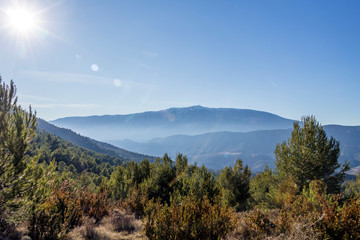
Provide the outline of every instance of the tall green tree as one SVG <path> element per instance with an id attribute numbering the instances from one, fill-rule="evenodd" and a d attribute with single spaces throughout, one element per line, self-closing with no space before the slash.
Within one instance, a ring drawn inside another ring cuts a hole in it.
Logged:
<path id="1" fill-rule="evenodd" d="M 247 201 L 250 196 L 249 190 L 250 188 L 250 178 L 251 172 L 247 165 L 244 167 L 241 159 L 238 159 L 235 164 L 233 168 L 231 167 L 225 167 L 221 172 L 218 178 L 218 184 L 220 188 L 221 193 L 221 197 L 222 203 L 234 207 L 238 211 L 246 209 L 247 205 Z"/>
<path id="2" fill-rule="evenodd" d="M 176 173 L 174 165 L 173 167 L 173 162 L 167 154 L 163 154 L 165 155 L 160 159 L 159 157 L 151 166 L 150 173 L 150 177 L 143 181 L 140 187 L 142 188 L 143 192 L 147 192 L 148 199 L 160 199 L 162 203 L 166 202 L 169 203 L 171 195 L 174 189 L 172 184 L 176 177 Z"/>
<path id="3" fill-rule="evenodd" d="M 322 127 L 316 120 L 314 116 L 302 117 L 302 123 L 294 122 L 294 129 L 288 141 L 277 145 L 275 151 L 277 171 L 280 177 L 292 177 L 300 190 L 307 186 L 313 180 L 321 180 L 327 184 L 328 193 L 332 193 L 340 191 L 340 185 L 344 180 L 346 171 L 349 170 L 349 165 L 347 162 L 341 166 L 338 161 L 340 151 L 339 142 L 332 137 L 329 139 Z"/>
<path id="4" fill-rule="evenodd" d="M 6 222 L 9 216 L 13 216 L 14 211 L 19 207 L 24 198 L 27 193 L 27 175 L 25 171 L 27 167 L 27 162 L 25 158 L 25 153 L 29 143 L 32 139 L 34 137 L 36 124 L 36 117 L 30 108 L 28 113 L 17 104 L 16 88 L 12 80 L 9 85 L 3 83 L 0 76 L 0 218 Z"/>
<path id="5" fill-rule="evenodd" d="M 206 196 L 213 202 L 218 194 L 219 194 L 219 190 L 217 185 L 216 178 L 212 172 L 208 170 L 205 166 L 199 167 L 195 165 L 191 165 L 186 168 L 184 172 L 178 179 L 176 187 L 180 195 L 179 199 L 183 199 L 189 195 L 198 199 L 202 199 Z"/>

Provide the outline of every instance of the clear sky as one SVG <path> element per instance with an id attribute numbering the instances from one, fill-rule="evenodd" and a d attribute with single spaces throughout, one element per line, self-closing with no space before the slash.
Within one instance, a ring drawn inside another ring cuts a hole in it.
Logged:
<path id="1" fill-rule="evenodd" d="M 312 114 L 323 124 L 360 125 L 360 1 L 232 1 L 192 0 L 170 1 L 166 0 L 142 1 L 133 0 L 111 1 L 68 0 L 58 1 L 2 1 L 0 7 L 0 73 L 4 81 L 14 80 L 17 86 L 20 103 L 25 106 L 31 104 L 43 119 L 52 120 L 60 117 L 130 113 L 196 105 L 253 109 L 271 112 L 287 118 L 298 119 L 302 116 Z M 20 30 L 8 20 L 13 16 L 11 10 L 23 8 L 33 16 L 34 21 L 30 27 L 20 24 Z"/>

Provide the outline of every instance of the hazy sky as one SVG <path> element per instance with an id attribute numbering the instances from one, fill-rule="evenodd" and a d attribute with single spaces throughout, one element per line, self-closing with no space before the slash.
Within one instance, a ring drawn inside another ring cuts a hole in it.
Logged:
<path id="1" fill-rule="evenodd" d="M 360 125 L 360 1 L 204 1 L 183 0 L 175 1 L 135 1 L 92 1 L 88 0 L 66 1 L 2 1 L 0 3 L 0 73 L 4 81 L 14 80 L 18 89 L 19 100 L 22 105 L 32 105 L 37 111 L 39 117 L 50 120 L 66 116 L 121 114 L 195 105 L 214 107 L 246 108 L 271 112 L 287 118 L 298 119 L 302 116 L 313 114 L 323 124 Z M 33 27 L 24 32 L 17 31 L 9 22 L 9 9 L 16 9 L 20 6 L 35 15 L 37 20 Z"/>

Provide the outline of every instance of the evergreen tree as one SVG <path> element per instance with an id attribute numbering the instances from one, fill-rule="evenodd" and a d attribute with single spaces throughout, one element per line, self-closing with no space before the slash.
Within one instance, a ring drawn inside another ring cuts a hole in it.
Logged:
<path id="1" fill-rule="evenodd" d="M 111 174 L 110 181 L 110 187 L 112 191 L 112 196 L 115 200 L 124 199 L 126 198 L 128 190 L 128 186 L 125 181 L 125 170 L 123 166 L 118 166 L 115 171 Z"/>
<path id="2" fill-rule="evenodd" d="M 338 163 L 338 159 L 340 151 L 339 143 L 332 138 L 328 139 L 323 127 L 319 124 L 313 116 L 302 117 L 302 127 L 299 122 L 294 122 L 294 129 L 287 143 L 285 141 L 280 145 L 279 143 L 275 149 L 276 163 L 277 171 L 280 177 L 289 176 L 293 178 L 300 190 L 306 186 L 313 180 L 320 180 L 326 183 L 329 193 L 338 192 L 340 189 L 340 185 L 344 180 L 346 171 L 349 170 L 349 164 L 346 162 L 338 172 L 336 171 L 342 166 Z"/>
<path id="3" fill-rule="evenodd" d="M 9 85 L 3 83 L 0 76 L 0 220 L 2 221 L 1 226 L 9 220 L 9 216 L 14 216 L 14 211 L 19 208 L 24 199 L 24 196 L 29 193 L 26 191 L 28 182 L 26 178 L 28 175 L 25 171 L 27 167 L 27 162 L 25 159 L 25 153 L 29 143 L 32 139 L 35 133 L 36 121 L 36 117 L 30 107 L 29 112 L 24 111 L 17 103 L 16 88 L 12 80 Z"/>
<path id="4" fill-rule="evenodd" d="M 173 166 L 173 162 L 166 153 L 162 158 L 158 158 L 155 163 L 152 164 L 149 178 L 143 181 L 140 187 L 142 188 L 143 192 L 147 192 L 148 196 L 148 199 L 160 199 L 162 203 L 166 202 L 169 203 L 171 195 L 174 189 L 172 184 L 176 177 L 175 167 Z"/>
<path id="5" fill-rule="evenodd" d="M 226 167 L 222 169 L 220 174 L 218 178 L 218 183 L 220 187 L 222 203 L 229 205 L 233 207 L 238 211 L 246 209 L 247 205 L 247 201 L 250 196 L 249 190 L 250 182 L 250 178 L 251 172 L 248 166 L 243 167 L 243 163 L 241 159 L 238 159 L 235 164 L 234 168 L 230 167 Z"/>
<path id="6" fill-rule="evenodd" d="M 255 206 L 256 205 L 261 205 L 262 207 L 269 208 L 269 209 L 274 208 L 274 202 L 273 198 L 274 190 L 277 189 L 277 180 L 275 175 L 271 169 L 266 165 L 265 170 L 261 173 L 256 175 L 250 182 L 250 191 L 252 200 Z"/>

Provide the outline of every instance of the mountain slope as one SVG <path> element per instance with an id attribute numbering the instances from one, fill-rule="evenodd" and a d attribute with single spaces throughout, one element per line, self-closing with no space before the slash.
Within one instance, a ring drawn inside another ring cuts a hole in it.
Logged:
<path id="1" fill-rule="evenodd" d="M 77 145 L 71 142 L 39 128 L 36 128 L 36 135 L 29 145 L 26 154 L 32 157 L 36 157 L 40 163 L 45 163 L 50 164 L 51 160 L 57 162 L 57 170 L 60 172 L 67 172 L 73 176 L 72 174 L 80 174 L 84 172 L 90 173 L 88 180 L 93 181 L 99 180 L 98 176 L 102 175 L 109 178 L 112 171 L 115 167 L 124 163 L 124 160 L 118 157 L 96 152 Z"/>
<path id="2" fill-rule="evenodd" d="M 291 129 L 273 130 L 256 131 L 244 133 L 234 132 L 224 132 L 208 133 L 194 136 L 178 135 L 162 138 L 158 138 L 142 143 L 134 142 L 129 140 L 121 141 L 112 141 L 113 144 L 134 151 L 149 154 L 160 155 L 166 152 L 172 157 L 179 153 L 187 155 L 190 161 L 195 161 L 199 164 L 204 164 L 210 168 L 218 169 L 234 163 L 237 158 L 241 158 L 247 164 L 255 171 L 260 170 L 267 164 L 271 167 L 274 167 L 275 157 L 273 153 L 277 144 L 287 140 L 291 135 Z M 329 137 L 333 136 L 340 144 L 341 151 L 340 162 L 351 160 L 352 167 L 360 166 L 360 127 L 351 127 L 335 125 L 328 125 L 323 127 Z"/>
<path id="3" fill-rule="evenodd" d="M 253 171 L 262 170 L 266 163 L 272 168 L 274 165 L 274 156 L 273 152 L 277 143 L 282 141 L 290 136 L 291 130 L 266 130 L 245 133 L 233 132 L 222 132 L 208 133 L 194 136 L 182 135 L 176 135 L 164 138 L 158 138 L 145 142 L 141 143 L 128 140 L 120 141 L 112 141 L 113 144 L 119 146 L 135 151 L 143 153 L 158 155 L 162 154 L 166 152 L 173 158 L 177 153 L 181 153 L 187 156 L 191 162 L 196 162 L 201 165 L 204 164 L 208 167 L 214 169 L 219 169 L 229 165 L 233 165 L 237 158 L 241 158 Z"/>
<path id="4" fill-rule="evenodd" d="M 50 122 L 61 127 L 69 128 L 81 134 L 100 140 L 119 140 L 128 139 L 142 141 L 151 139 L 157 137 L 165 137 L 178 134 L 193 135 L 211 132 L 228 131 L 243 132 L 259 130 L 278 129 L 287 129 L 292 127 L 293 121 L 270 113 L 245 109 L 219 108 L 210 108 L 198 106 L 183 108 L 172 108 L 160 111 L 147 112 L 123 115 L 113 115 L 80 117 L 70 117 L 58 119 Z"/>
<path id="5" fill-rule="evenodd" d="M 60 128 L 53 125 L 41 119 L 38 119 L 38 128 L 46 131 L 55 135 L 59 137 L 67 140 L 77 145 L 99 153 L 107 154 L 107 155 L 121 158 L 122 160 L 127 161 L 133 160 L 138 162 L 144 159 L 147 159 L 151 161 L 155 160 L 155 157 L 147 155 L 140 154 L 133 152 L 128 151 L 124 149 L 114 146 L 110 144 L 97 141 L 87 137 L 82 136 L 76 133 L 69 129 Z"/>

